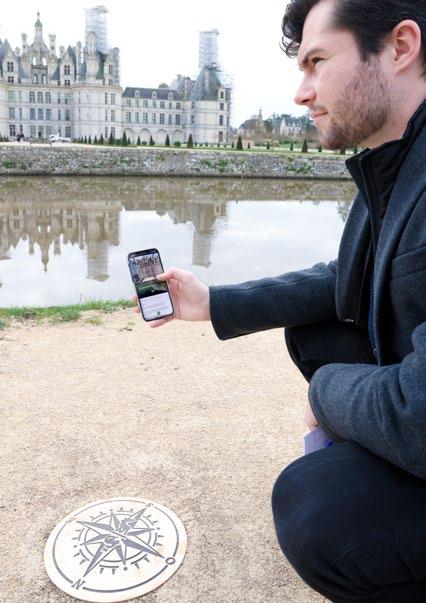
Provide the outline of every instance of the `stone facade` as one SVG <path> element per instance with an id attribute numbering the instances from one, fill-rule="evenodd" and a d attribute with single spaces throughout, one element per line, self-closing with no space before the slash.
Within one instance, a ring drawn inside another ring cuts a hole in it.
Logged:
<path id="1" fill-rule="evenodd" d="M 1 145 L 0 176 L 8 174 L 23 175 L 86 175 L 197 176 L 215 176 L 241 178 L 261 178 L 350 179 L 343 156 L 322 154 L 306 155 L 236 151 L 190 150 L 158 149 L 149 147 L 127 148 L 106 146 L 102 147 L 81 145 L 69 146 L 28 146 L 15 143 L 15 145 Z"/>
<path id="2" fill-rule="evenodd" d="M 106 48 L 106 8 L 99 6 L 86 12 L 86 33 L 84 47 L 79 41 L 75 46 L 61 47 L 56 53 L 56 36 L 49 34 L 49 44 L 45 43 L 39 13 L 35 25 L 34 40 L 30 45 L 26 34 L 22 34 L 22 48 L 13 49 L 7 40 L 0 42 L 0 135 L 12 139 L 21 134 L 26 138 L 46 139 L 52 134 L 75 139 L 86 137 L 120 138 L 124 132 L 133 143 L 139 140 L 148 142 L 151 136 L 155 142 L 163 143 L 168 135 L 171 142 L 185 142 L 191 133 L 194 142 L 215 144 L 228 141 L 231 103 L 231 87 L 227 85 L 217 64 L 209 62 L 203 65 L 197 80 L 179 75 L 170 85 L 163 83 L 156 89 L 129 87 L 123 90 L 120 84 L 120 57 L 119 48 Z"/>

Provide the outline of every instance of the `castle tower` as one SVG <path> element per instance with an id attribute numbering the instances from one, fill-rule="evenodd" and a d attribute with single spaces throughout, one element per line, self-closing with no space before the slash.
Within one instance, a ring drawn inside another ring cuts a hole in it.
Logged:
<path id="1" fill-rule="evenodd" d="M 199 59 L 199 68 L 202 69 L 206 67 L 218 67 L 218 41 L 219 31 L 216 29 L 208 31 L 201 31 L 200 34 Z"/>
<path id="2" fill-rule="evenodd" d="M 89 35 L 91 31 L 96 34 L 96 50 L 104 54 L 108 53 L 107 31 L 106 16 L 108 12 L 105 6 L 99 5 L 86 11 L 86 19 L 85 42 L 86 47 L 89 46 Z"/>

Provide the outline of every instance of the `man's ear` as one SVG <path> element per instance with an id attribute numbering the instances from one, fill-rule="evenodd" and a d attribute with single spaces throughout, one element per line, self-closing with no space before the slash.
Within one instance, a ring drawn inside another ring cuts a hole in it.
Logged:
<path id="1" fill-rule="evenodd" d="M 419 26 L 415 21 L 406 19 L 397 24 L 390 34 L 389 43 L 391 51 L 392 64 L 396 74 L 398 74 L 408 69 L 417 61 L 422 64 L 421 48 L 422 40 L 421 30 Z"/>

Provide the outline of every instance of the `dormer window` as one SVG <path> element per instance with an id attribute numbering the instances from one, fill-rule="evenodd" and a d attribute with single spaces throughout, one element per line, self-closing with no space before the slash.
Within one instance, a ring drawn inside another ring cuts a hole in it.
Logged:
<path id="1" fill-rule="evenodd" d="M 140 93 L 139 90 L 136 90 L 135 93 L 135 97 L 138 98 L 140 97 Z"/>
<path id="2" fill-rule="evenodd" d="M 171 92 L 169 92 L 168 98 L 171 100 L 173 100 L 173 93 Z"/>
<path id="3" fill-rule="evenodd" d="M 157 98 L 157 94 L 154 90 L 152 93 L 152 97 L 153 99 Z"/>
<path id="4" fill-rule="evenodd" d="M 65 65 L 64 68 L 64 75 L 70 75 L 70 65 Z"/>
<path id="5" fill-rule="evenodd" d="M 14 70 L 14 63 L 8 61 L 7 64 L 7 72 L 12 72 L 13 74 Z"/>

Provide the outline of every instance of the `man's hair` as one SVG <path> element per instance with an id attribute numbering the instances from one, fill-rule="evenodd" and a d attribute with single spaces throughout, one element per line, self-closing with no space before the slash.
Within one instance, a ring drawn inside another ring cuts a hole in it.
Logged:
<path id="1" fill-rule="evenodd" d="M 415 21 L 420 27 L 422 38 L 423 68 L 426 72 L 426 0 L 334 0 L 334 5 L 331 25 L 336 28 L 349 30 L 355 37 L 362 59 L 367 60 L 370 56 L 379 54 L 383 49 L 388 35 L 399 22 L 408 19 Z M 303 27 L 306 18 L 311 9 L 322 0 L 291 0 L 286 9 L 282 24 L 282 44 L 284 52 L 291 58 L 297 56 L 302 38 Z"/>

